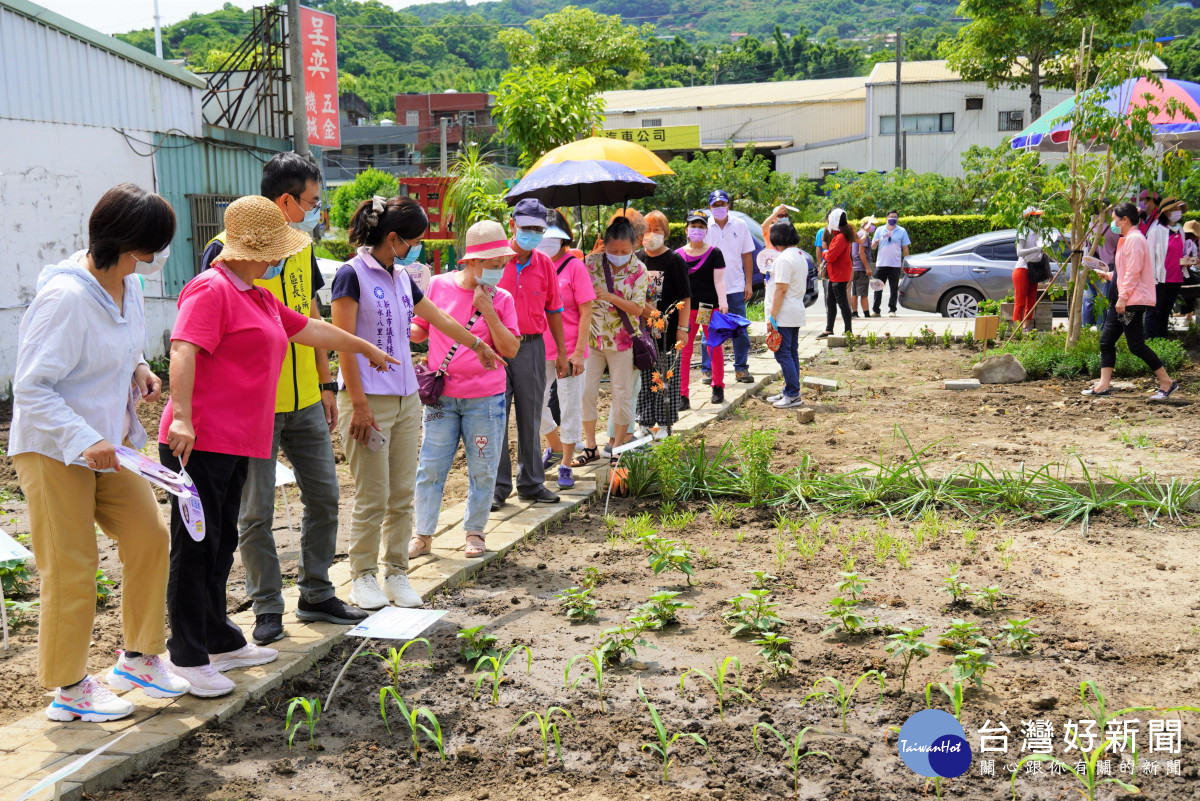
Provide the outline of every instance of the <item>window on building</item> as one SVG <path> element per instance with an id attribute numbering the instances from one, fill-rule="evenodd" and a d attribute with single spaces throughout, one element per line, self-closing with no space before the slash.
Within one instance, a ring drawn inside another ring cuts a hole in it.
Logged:
<path id="1" fill-rule="evenodd" d="M 929 114 L 903 115 L 903 131 L 907 133 L 921 134 L 942 133 L 954 133 L 954 113 L 942 113 L 940 114 Z M 885 136 L 895 135 L 895 115 L 885 115 L 880 117 L 880 135 Z"/>
<path id="2" fill-rule="evenodd" d="M 405 125 L 411 127 L 419 127 L 419 111 L 411 110 L 406 112 L 405 121 Z"/>
<path id="3" fill-rule="evenodd" d="M 981 110 L 983 107 L 983 97 L 967 97 L 965 101 L 965 106 L 966 110 Z"/>
<path id="4" fill-rule="evenodd" d="M 662 118 L 649 118 L 641 120 L 641 127 L 645 128 L 658 127 L 662 127 Z"/>
<path id="5" fill-rule="evenodd" d="M 1003 111 L 999 112 L 999 116 L 998 131 L 1019 131 L 1024 129 L 1024 117 L 1023 110 L 1016 111 Z"/>
<path id="6" fill-rule="evenodd" d="M 465 111 L 459 112 L 459 122 L 465 126 L 476 126 L 476 115 L 475 111 L 471 110 L 469 111 Z"/>

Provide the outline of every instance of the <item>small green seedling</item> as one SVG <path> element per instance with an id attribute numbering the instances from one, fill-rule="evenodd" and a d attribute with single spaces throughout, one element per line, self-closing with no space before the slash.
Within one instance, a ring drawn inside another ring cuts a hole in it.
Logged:
<path id="1" fill-rule="evenodd" d="M 116 586 L 116 582 L 108 577 L 102 569 L 97 569 L 95 577 L 97 602 L 102 605 L 107 603 L 113 594 L 112 587 Z"/>
<path id="2" fill-rule="evenodd" d="M 508 745 L 516 729 L 529 717 L 535 718 L 538 726 L 537 732 L 543 743 L 543 766 L 548 768 L 548 754 L 549 742 L 552 737 L 556 750 L 556 757 L 561 763 L 562 755 L 560 736 L 558 725 L 550 720 L 557 711 L 574 723 L 572 715 L 566 710 L 557 706 L 551 706 L 546 712 L 544 716 L 536 711 L 530 711 L 523 714 L 509 731 L 505 752 L 507 754 Z"/>
<path id="3" fill-rule="evenodd" d="M 848 732 L 847 716 L 855 692 L 861 683 L 871 676 L 878 682 L 880 689 L 879 701 L 875 709 L 881 705 L 885 688 L 886 673 L 876 670 L 870 670 L 859 676 L 847 691 L 844 685 L 834 677 L 824 677 L 813 684 L 813 692 L 809 693 L 801 702 L 801 707 L 813 698 L 820 697 L 839 706 L 843 731 Z M 816 690 L 824 681 L 833 685 L 833 692 L 825 692 Z"/>
<path id="4" fill-rule="evenodd" d="M 726 601 L 734 607 L 721 615 L 731 627 L 730 635 L 735 637 L 747 633 L 759 634 L 769 632 L 782 625 L 782 619 L 773 611 L 779 605 L 770 601 L 771 593 L 766 590 L 750 590 Z"/>
<path id="5" fill-rule="evenodd" d="M 787 539 L 782 537 L 777 537 L 774 541 L 774 561 L 777 567 L 781 570 L 786 567 L 790 555 L 787 543 Z"/>
<path id="6" fill-rule="evenodd" d="M 582 680 L 589 678 L 595 682 L 597 696 L 601 713 L 605 711 L 603 690 L 604 686 L 605 658 L 600 649 L 596 648 L 584 654 L 576 654 L 570 658 L 564 671 L 564 686 L 568 691 L 575 689 Z M 570 679 L 570 672 L 575 663 L 581 659 L 586 660 L 592 669 L 590 675 L 584 672 L 571 683 Z"/>
<path id="7" fill-rule="evenodd" d="M 991 643 L 983 634 L 981 629 L 977 624 L 959 619 L 953 619 L 950 628 L 938 636 L 938 644 L 942 649 L 955 652 L 961 652 L 971 648 L 981 648 L 986 649 L 991 647 Z"/>
<path id="8" fill-rule="evenodd" d="M 1032 640 L 1040 635 L 1027 628 L 1034 618 L 1008 619 L 1007 623 L 1000 625 L 999 630 L 1005 635 L 1005 645 L 1015 652 L 1025 654 L 1029 653 L 1032 648 Z"/>
<path id="9" fill-rule="evenodd" d="M 652 594 L 645 603 L 636 607 L 635 611 L 643 613 L 647 622 L 646 628 L 659 631 L 667 625 L 677 622 L 677 614 L 679 610 L 694 608 L 691 604 L 674 600 L 680 593 L 669 591 L 663 591 Z"/>
<path id="10" fill-rule="evenodd" d="M 970 590 L 970 585 L 960 579 L 958 573 L 960 565 L 952 563 L 951 566 L 952 570 L 950 575 L 942 580 L 946 586 L 946 590 L 950 595 L 952 600 L 951 603 L 957 603 L 964 599 Z"/>
<path id="11" fill-rule="evenodd" d="M 930 683 L 926 685 L 925 694 L 927 708 L 933 708 L 932 703 L 932 691 L 935 686 L 950 700 L 952 707 L 952 713 L 955 718 L 961 721 L 961 711 L 963 707 L 964 693 L 963 683 L 955 681 L 952 685 L 947 685 L 943 683 Z"/>
<path id="12" fill-rule="evenodd" d="M 481 685 L 490 678 L 492 683 L 491 702 L 493 706 L 497 705 L 500 685 L 504 679 L 504 672 L 510 659 L 520 650 L 524 650 L 527 656 L 527 674 L 531 672 L 532 654 L 527 645 L 517 645 L 501 658 L 493 656 L 482 656 L 477 662 L 474 669 L 477 673 L 482 670 L 485 663 L 490 664 L 490 668 L 483 672 L 475 681 L 475 698 L 478 698 Z"/>
<path id="13" fill-rule="evenodd" d="M 978 689 L 982 690 L 984 686 L 992 687 L 984 682 L 984 676 L 989 669 L 996 667 L 996 664 L 988 659 L 987 652 L 981 648 L 969 648 L 954 656 L 954 664 L 941 672 L 951 671 L 954 683 L 964 683 L 969 681 L 975 684 Z"/>
<path id="14" fill-rule="evenodd" d="M 681 534 L 692 525 L 696 517 L 696 511 L 687 511 L 663 516 L 661 520 L 663 527 L 673 531 L 677 534 Z"/>
<path id="15" fill-rule="evenodd" d="M 641 750 L 654 752 L 661 757 L 663 770 L 662 779 L 664 783 L 668 781 L 668 773 L 670 762 L 671 748 L 677 740 L 683 737 L 691 738 L 707 752 L 708 747 L 705 741 L 699 734 L 680 732 L 669 734 L 656 708 L 647 698 L 639 680 L 638 687 L 638 694 L 647 707 L 658 742 L 641 744 Z"/>
<path id="16" fill-rule="evenodd" d="M 840 595 L 847 596 L 850 601 L 857 602 L 865 589 L 865 584 L 873 580 L 866 578 L 860 578 L 856 572 L 844 572 L 840 574 L 842 577 L 842 581 L 835 584 L 835 588 Z"/>
<path id="17" fill-rule="evenodd" d="M 612 665 L 618 663 L 624 656 L 635 660 L 638 647 L 653 647 L 642 636 L 647 618 L 636 614 L 626 624 L 607 628 L 601 631 L 598 649 L 604 659 L 606 665 Z"/>
<path id="18" fill-rule="evenodd" d="M 462 640 L 460 644 L 460 658 L 469 664 L 475 664 L 481 656 L 499 656 L 499 652 L 495 647 L 497 639 L 494 635 L 483 633 L 484 625 L 480 625 L 458 631 L 455 638 Z"/>
<path id="19" fill-rule="evenodd" d="M 799 770 L 801 762 L 808 757 L 820 756 L 836 762 L 829 754 L 823 751 L 814 750 L 802 751 L 802 741 L 810 730 L 815 731 L 819 735 L 823 733 L 811 726 L 802 728 L 791 743 L 773 726 L 764 722 L 759 722 L 752 728 L 752 738 L 760 754 L 765 753 L 758 737 L 759 728 L 769 731 L 776 736 L 783 746 L 784 752 L 784 761 L 791 769 L 793 773 L 793 792 L 798 798 Z"/>
<path id="20" fill-rule="evenodd" d="M 841 631 L 851 634 L 860 633 L 864 624 L 864 620 L 858 613 L 858 603 L 854 601 L 835 596 L 827 602 L 830 608 L 820 614 L 830 617 L 833 622 L 822 631 L 822 637 Z"/>
<path id="21" fill-rule="evenodd" d="M 593 566 L 589 566 L 584 569 L 582 578 L 580 581 L 580 588 L 587 590 L 592 590 L 601 583 L 604 577 L 600 570 Z"/>
<path id="22" fill-rule="evenodd" d="M 931 646 L 921 641 L 921 635 L 930 627 L 924 626 L 914 629 L 901 627 L 899 632 L 891 635 L 887 638 L 890 642 L 885 648 L 886 652 L 894 658 L 902 659 L 904 665 L 902 675 L 901 692 L 904 692 L 908 671 L 913 660 L 923 660 L 931 654 Z"/>
<path id="23" fill-rule="evenodd" d="M 288 735 L 288 749 L 292 748 L 294 737 L 301 727 L 307 727 L 310 741 L 309 748 L 314 748 L 314 740 L 315 728 L 320 718 L 322 708 L 320 698 L 293 697 L 290 701 L 285 720 L 285 731 Z M 304 719 L 298 721 L 293 727 L 292 722 L 293 714 L 298 706 L 304 714 Z"/>
<path id="24" fill-rule="evenodd" d="M 795 544 L 798 552 L 806 568 L 810 567 L 826 543 L 825 539 L 816 535 L 807 535 L 801 531 L 797 531 L 795 538 Z"/>
<path id="25" fill-rule="evenodd" d="M 642 540 L 643 546 L 648 552 L 648 562 L 655 575 L 670 571 L 677 571 L 684 574 L 690 587 L 695 572 L 691 559 L 692 553 L 686 546 L 679 541 L 650 535 Z"/>
<path id="26" fill-rule="evenodd" d="M 714 690 L 718 701 L 719 719 L 723 721 L 723 708 L 726 698 L 736 694 L 750 700 L 750 695 L 742 688 L 740 675 L 741 669 L 740 660 L 732 656 L 727 656 L 724 660 L 719 662 L 714 658 L 714 670 L 712 675 L 700 669 L 690 668 L 681 675 L 679 687 L 682 691 L 687 676 L 694 673 L 706 679 Z"/>
<path id="27" fill-rule="evenodd" d="M 581 621 L 596 617 L 596 604 L 590 597 L 592 589 L 583 589 L 579 587 L 569 587 L 554 596 L 561 599 L 561 608 L 568 618 L 573 621 Z"/>
<path id="28" fill-rule="evenodd" d="M 726 527 L 732 522 L 734 515 L 734 510 L 722 502 L 717 502 L 709 504 L 708 510 L 715 524 L 719 527 Z M 713 533 L 715 537 L 718 532 L 714 531 Z"/>
<path id="29" fill-rule="evenodd" d="M 989 611 L 995 611 L 1003 598 L 1011 597 L 1011 595 L 1002 591 L 999 586 L 994 586 L 985 587 L 974 593 L 974 597 L 978 599 L 980 607 L 981 606 Z"/>
<path id="30" fill-rule="evenodd" d="M 790 652 L 790 638 L 779 634 L 769 632 L 764 634 L 760 638 L 753 640 L 753 644 L 761 646 L 758 653 L 772 671 L 776 679 L 782 678 L 793 670 L 795 665 L 794 658 Z"/>
<path id="31" fill-rule="evenodd" d="M 404 662 L 404 656 L 407 648 L 417 643 L 423 644 L 427 650 L 427 657 L 432 660 L 431 643 L 425 638 L 417 638 L 405 643 L 398 649 L 390 647 L 386 653 L 376 652 L 367 652 L 360 655 L 374 657 L 380 660 L 392 681 L 393 686 L 399 691 L 399 682 L 402 673 L 411 668 L 421 668 L 432 669 L 432 664 L 420 662 Z"/>
<path id="32" fill-rule="evenodd" d="M 419 761 L 422 752 L 418 739 L 419 733 L 423 733 L 435 744 L 441 760 L 446 761 L 442 730 L 436 717 L 427 707 L 420 707 L 409 710 L 399 693 L 393 687 L 385 686 L 379 690 L 380 713 L 390 734 L 390 724 L 387 719 L 386 702 L 388 696 L 392 697 L 410 731 L 412 749 L 411 755 L 415 763 Z M 432 729 L 417 722 L 421 717 L 432 725 Z"/>
<path id="33" fill-rule="evenodd" d="M 771 575 L 767 571 L 753 570 L 747 570 L 746 572 L 754 576 L 752 587 L 756 589 L 767 589 L 769 584 L 773 583 L 778 580 L 778 577 Z"/>

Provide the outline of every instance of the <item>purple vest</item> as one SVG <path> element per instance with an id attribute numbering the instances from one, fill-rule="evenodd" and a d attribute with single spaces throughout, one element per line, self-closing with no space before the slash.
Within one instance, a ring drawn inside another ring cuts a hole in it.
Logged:
<path id="1" fill-rule="evenodd" d="M 365 394 L 406 396 L 415 393 L 418 388 L 410 352 L 410 326 L 414 316 L 414 305 L 410 289 L 410 280 L 405 269 L 395 269 L 393 276 L 371 256 L 364 246 L 348 263 L 356 273 L 360 289 L 355 334 L 374 344 L 398 360 L 401 364 L 391 366 L 390 372 L 380 373 L 373 369 L 364 356 L 356 354 L 362 388 Z M 344 389 L 344 381 L 339 373 L 339 386 Z"/>

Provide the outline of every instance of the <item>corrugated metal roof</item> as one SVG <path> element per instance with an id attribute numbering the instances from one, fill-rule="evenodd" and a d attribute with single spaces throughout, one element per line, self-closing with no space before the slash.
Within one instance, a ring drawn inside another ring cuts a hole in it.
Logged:
<path id="1" fill-rule="evenodd" d="M 97 31 L 26 0 L 0 0 L 0 9 L 9 10 L 39 22 L 72 37 L 158 72 L 180 82 L 202 89 L 206 88 L 205 81 L 189 71 L 157 57 L 127 43 Z"/>
<path id="2" fill-rule="evenodd" d="M 788 105 L 865 99 L 865 77 L 857 77 L 800 81 L 769 82 L 750 84 L 733 84 L 660 89 L 611 91 L 603 94 L 606 115 L 611 115 L 628 111 L 639 112 L 684 109 Z"/>
<path id="3" fill-rule="evenodd" d="M 95 126 L 146 132 L 178 130 L 189 135 L 201 135 L 200 93 L 203 82 L 193 76 L 184 81 L 167 72 L 180 69 L 149 56 L 129 59 L 82 37 L 76 32 L 90 30 L 75 24 L 76 31 L 63 30 L 62 25 L 25 13 L 37 7 L 20 0 L 0 0 L 0 115 L 15 119 Z M 163 65 L 162 69 L 145 65 L 145 59 Z M 115 44 L 136 49 L 110 39 Z"/>
<path id="4" fill-rule="evenodd" d="M 957 82 L 961 80 L 960 76 L 948 66 L 946 60 L 934 60 L 932 61 L 915 61 L 903 62 L 901 66 L 901 83 Z M 875 65 L 870 74 L 866 79 L 866 85 L 895 84 L 896 62 L 882 62 Z M 1142 65 L 1150 72 L 1161 73 L 1167 71 L 1167 65 L 1155 56 L 1149 56 Z"/>

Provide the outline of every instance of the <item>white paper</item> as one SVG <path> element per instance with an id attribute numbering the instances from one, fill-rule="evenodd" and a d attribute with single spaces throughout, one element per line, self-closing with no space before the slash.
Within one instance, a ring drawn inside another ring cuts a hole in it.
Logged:
<path id="1" fill-rule="evenodd" d="M 33 557 L 32 553 L 14 539 L 6 532 L 0 528 L 0 561 L 6 561 L 14 559 L 21 559 L 26 560 Z"/>
<path id="2" fill-rule="evenodd" d="M 275 467 L 275 486 L 277 487 L 297 482 L 293 471 L 277 460 Z"/>
<path id="3" fill-rule="evenodd" d="M 444 615 L 445 611 L 391 607 L 387 607 L 372 615 L 347 633 L 350 636 L 366 637 L 380 639 L 409 640 L 414 638 Z"/>
<path id="4" fill-rule="evenodd" d="M 24 801 L 40 791 L 61 781 L 83 768 L 86 764 L 129 734 L 132 730 L 114 738 L 95 750 L 72 762 L 67 766 L 44 778 L 15 801 Z"/>
<path id="5" fill-rule="evenodd" d="M 614 455 L 618 455 L 630 450 L 632 450 L 642 446 L 652 441 L 652 437 L 647 436 L 632 441 L 620 446 L 613 448 L 611 452 Z"/>

